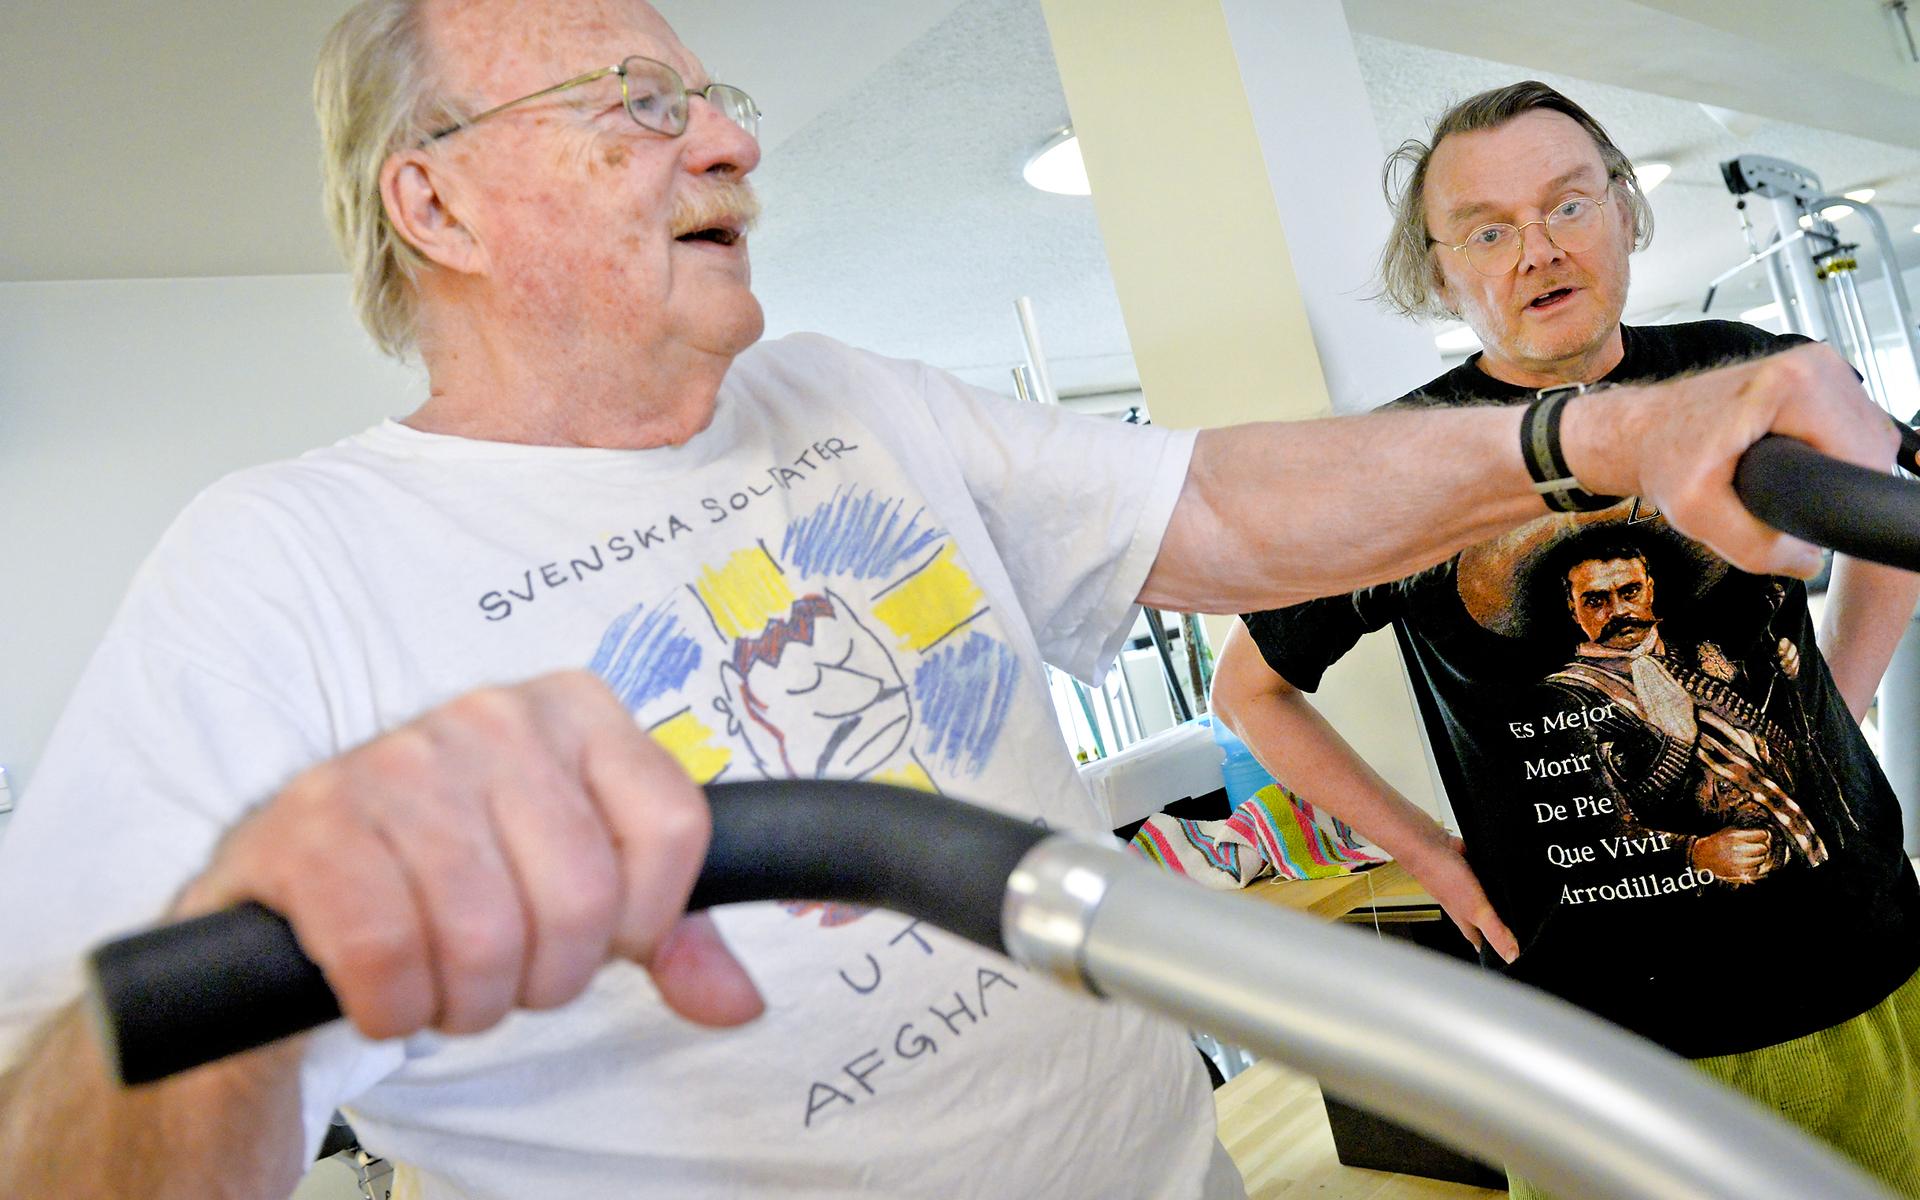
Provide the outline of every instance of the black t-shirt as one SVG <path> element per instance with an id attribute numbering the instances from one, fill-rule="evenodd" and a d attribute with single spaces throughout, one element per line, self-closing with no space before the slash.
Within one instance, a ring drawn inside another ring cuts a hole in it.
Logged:
<path id="1" fill-rule="evenodd" d="M 1602 513 L 1546 516 L 1406 580 L 1245 617 L 1267 663 L 1293 686 L 1310 691 L 1364 633 L 1394 624 L 1472 866 L 1523 950 L 1511 968 L 1484 954 L 1489 963 L 1692 1057 L 1751 1050 L 1823 1029 L 1871 1008 L 1920 967 L 1920 889 L 1904 855 L 1898 804 L 1816 649 L 1804 585 L 1791 579 L 1747 575 L 1676 531 L 1644 504 L 1631 499 Z M 1623 328 L 1625 355 L 1607 382 L 1649 381 L 1773 351 L 1793 342 L 1738 323 Z M 1486 376 L 1471 360 L 1396 402 L 1397 407 L 1518 402 L 1533 393 Z M 1744 841 L 1743 861 L 1722 851 Z"/>

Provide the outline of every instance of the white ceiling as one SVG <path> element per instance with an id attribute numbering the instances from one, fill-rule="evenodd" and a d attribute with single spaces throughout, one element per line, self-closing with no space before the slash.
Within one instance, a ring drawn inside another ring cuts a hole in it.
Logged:
<path id="1" fill-rule="evenodd" d="M 341 270 L 320 212 L 317 134 L 310 103 L 312 69 L 320 41 L 350 0 L 187 0 L 162 6 L 133 0 L 11 1 L 0 10 L 0 158 L 6 181 L 0 281 L 324 273 Z M 951 10 L 958 0 L 664 0 L 660 6 L 718 77 L 745 82 L 769 115 L 765 141 L 770 152 Z"/>
<path id="2" fill-rule="evenodd" d="M 1033 297 L 1057 384 L 1064 389 L 1127 387 L 1134 376 L 1090 201 L 1035 193 L 1018 180 L 1024 157 L 1068 117 L 1036 0 L 663 0 L 662 8 L 716 76 L 748 86 L 768 112 L 760 185 L 769 215 L 755 238 L 756 282 L 774 332 L 813 327 L 883 351 L 927 359 L 1002 390 L 1022 351 L 1012 300 Z M 0 20 L 0 155 L 8 183 L 0 236 L 0 281 L 319 273 L 339 270 L 318 213 L 317 145 L 306 98 L 314 48 L 343 0 L 185 1 L 162 8 L 118 1 L 6 5 Z M 1425 126 L 1452 99 L 1529 74 L 1561 86 L 1600 117 L 1631 157 L 1672 161 L 1675 176 L 1653 196 L 1658 231 L 1653 249 L 1637 258 L 1629 318 L 1651 319 L 1697 303 L 1707 281 L 1745 254 L 1716 162 L 1738 152 L 1770 153 L 1814 167 L 1834 190 L 1874 184 L 1907 263 L 1920 261 L 1920 92 L 1876 44 L 1861 46 L 1861 26 L 1838 28 L 1873 68 L 1848 75 L 1815 43 L 1805 73 L 1786 75 L 1787 50 L 1729 34 L 1730 13 L 1778 18 L 1769 37 L 1814 38 L 1795 0 L 1588 0 L 1577 12 L 1619 19 L 1620 43 L 1573 60 L 1536 18 L 1567 7 L 1474 0 L 1346 0 L 1384 149 Z M 1692 101 L 1738 102 L 1759 115 L 1746 138 L 1735 138 Z M 1649 54 L 1644 41 L 1683 35 L 1698 42 Z M 1736 290 L 1718 311 L 1737 312 L 1764 297 Z M 1780 118 L 1803 111 L 1824 130 Z"/>

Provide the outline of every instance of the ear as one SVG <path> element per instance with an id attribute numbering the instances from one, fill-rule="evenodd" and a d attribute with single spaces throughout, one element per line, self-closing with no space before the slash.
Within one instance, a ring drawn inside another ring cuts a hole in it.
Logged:
<path id="1" fill-rule="evenodd" d="M 1427 296 L 1429 312 L 1435 306 L 1443 307 L 1448 313 L 1458 316 L 1458 305 L 1447 279 L 1447 273 L 1442 262 L 1438 244 L 1429 238 L 1423 254 L 1423 262 L 1427 283 Z"/>
<path id="2" fill-rule="evenodd" d="M 1621 193 L 1620 213 L 1617 219 L 1630 253 L 1639 249 L 1634 234 L 1634 216 L 1633 201 L 1637 199 L 1643 204 L 1648 203 L 1643 192 L 1639 189 L 1636 181 L 1623 181 L 1616 190 Z"/>
<path id="3" fill-rule="evenodd" d="M 435 265 L 463 274 L 478 273 L 485 269 L 487 255 L 471 227 L 462 220 L 458 174 L 446 162 L 423 149 L 409 149 L 392 154 L 383 165 L 380 178 L 381 193 L 387 216 L 402 239 Z"/>

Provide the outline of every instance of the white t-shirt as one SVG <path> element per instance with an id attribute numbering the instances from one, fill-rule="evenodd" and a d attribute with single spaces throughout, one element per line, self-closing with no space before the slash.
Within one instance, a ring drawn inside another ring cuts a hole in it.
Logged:
<path id="1" fill-rule="evenodd" d="M 914 783 L 1068 829 L 1099 825 L 1057 731 L 1040 660 L 1092 678 L 1115 652 L 1180 490 L 1192 438 L 1003 401 L 924 367 L 800 336 L 750 349 L 726 377 L 712 426 L 680 447 L 641 451 L 520 446 L 427 435 L 390 422 L 332 447 L 225 479 L 190 505 L 146 565 L 59 725 L 1 856 L 0 1062 L 52 1008 L 78 993 L 78 958 L 94 941 L 153 919 L 207 861 L 220 834 L 297 772 L 467 691 L 567 667 L 591 666 L 698 780 L 827 775 Z M 990 953 L 888 912 L 772 904 L 722 909 L 716 919 L 769 1002 L 764 1018 L 729 1032 L 698 1029 L 667 1013 L 639 967 L 609 965 L 580 999 L 556 1013 L 518 1013 L 484 1035 L 370 1044 L 339 1023 L 315 1037 L 302 1082 L 309 1139 L 343 1106 L 368 1149 L 411 1166 L 426 1197 L 1196 1196 L 1214 1146 L 1210 1100 L 1197 1055 L 1175 1028 L 1070 994 Z"/>

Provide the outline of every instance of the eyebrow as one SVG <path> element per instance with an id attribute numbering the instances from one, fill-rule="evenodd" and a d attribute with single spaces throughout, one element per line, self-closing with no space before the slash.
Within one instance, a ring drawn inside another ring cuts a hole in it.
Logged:
<path id="1" fill-rule="evenodd" d="M 1456 207 L 1447 213 L 1448 223 L 1460 222 L 1487 213 L 1496 207 L 1491 201 L 1477 200 Z M 1549 181 L 1542 191 L 1552 193 L 1585 176 L 1591 179 L 1592 171 L 1591 165 L 1583 165 L 1562 173 Z"/>

